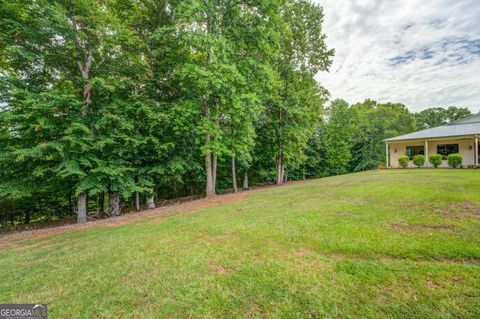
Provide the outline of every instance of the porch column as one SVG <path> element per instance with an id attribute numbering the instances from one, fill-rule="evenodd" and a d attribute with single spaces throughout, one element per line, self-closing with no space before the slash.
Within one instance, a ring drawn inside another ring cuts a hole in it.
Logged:
<path id="1" fill-rule="evenodd" d="M 424 151 L 425 155 L 425 162 L 424 167 L 428 167 L 429 166 L 428 153 L 428 142 L 429 141 L 425 140 L 425 145 L 424 149 L 425 153 Z"/>
<path id="2" fill-rule="evenodd" d="M 388 169 L 389 165 L 389 145 L 387 141 L 386 143 L 386 166 Z"/>
<path id="3" fill-rule="evenodd" d="M 475 144 L 474 151 L 475 165 L 478 165 L 479 161 L 478 156 L 478 136 L 475 136 Z"/>

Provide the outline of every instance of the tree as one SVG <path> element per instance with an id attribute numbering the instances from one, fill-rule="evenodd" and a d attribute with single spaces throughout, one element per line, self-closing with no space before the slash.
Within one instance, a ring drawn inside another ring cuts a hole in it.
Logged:
<path id="1" fill-rule="evenodd" d="M 111 10 L 95 1 L 85 0 L 71 0 L 51 2 L 34 1 L 22 3 L 23 15 L 11 17 L 11 24 L 21 28 L 9 30 L 10 34 L 18 34 L 6 48 L 7 58 L 11 62 L 5 69 L 6 94 L 3 101 L 7 104 L 6 125 L 25 146 L 21 149 L 12 141 L 8 141 L 11 152 L 4 158 L 11 158 L 21 150 L 20 160 L 24 163 L 33 161 L 24 178 L 17 178 L 18 187 L 31 184 L 33 175 L 40 181 L 56 185 L 60 183 L 70 185 L 68 193 L 78 195 L 77 206 L 78 222 L 86 222 L 89 195 L 94 196 L 107 190 L 111 193 L 110 211 L 114 216 L 120 213 L 120 193 L 126 195 L 136 188 L 132 166 L 132 159 L 143 139 L 135 133 L 135 112 L 145 100 L 142 90 L 142 81 L 147 71 L 142 60 L 138 39 Z M 24 118 L 29 112 L 33 116 Z M 8 186 L 10 192 L 14 189 Z"/>
<path id="2" fill-rule="evenodd" d="M 325 35 L 322 30 L 323 12 L 321 7 L 305 1 L 285 1 L 281 12 L 283 33 L 280 44 L 280 50 L 275 63 L 278 74 L 277 91 L 267 104 L 267 113 L 269 117 L 268 127 L 273 129 L 271 143 L 275 145 L 276 179 L 277 186 L 284 182 L 285 166 L 299 164 L 304 160 L 303 151 L 312 133 L 316 123 L 321 119 L 321 111 L 327 95 L 325 90 L 316 83 L 313 76 L 320 71 L 325 71 L 329 68 L 334 51 L 326 48 Z"/>
<path id="3" fill-rule="evenodd" d="M 331 174 L 338 174 L 345 173 L 348 169 L 348 165 L 352 156 L 350 149 L 352 143 L 352 139 L 355 134 L 355 128 L 351 111 L 347 102 L 343 100 L 338 99 L 332 102 L 326 113 L 327 118 L 327 122 L 325 130 L 326 140 L 326 161 L 328 168 L 328 172 Z"/>
<path id="4" fill-rule="evenodd" d="M 259 2 L 221 0 L 198 3 L 180 3 L 171 7 L 176 16 L 175 27 L 164 27 L 159 29 L 157 35 L 161 34 L 164 41 L 178 44 L 180 49 L 174 58 L 176 61 L 170 82 L 170 86 L 175 89 L 176 100 L 174 107 L 181 113 L 189 114 L 189 124 L 196 133 L 195 138 L 204 159 L 206 190 L 207 197 L 215 195 L 218 157 L 226 156 L 242 156 L 248 158 L 247 152 L 251 147 L 254 135 L 253 124 L 260 109 L 259 99 L 248 80 L 256 77 L 258 67 L 254 62 L 261 65 L 264 58 L 262 43 L 266 43 L 267 34 L 258 27 L 268 21 L 264 16 L 272 12 L 272 4 Z M 186 125 L 181 121 L 178 130 L 183 130 Z"/>
<path id="5" fill-rule="evenodd" d="M 420 112 L 415 113 L 416 125 L 416 130 L 421 130 L 433 127 L 444 125 L 448 123 L 462 118 L 472 114 L 468 108 L 461 108 L 453 106 L 447 108 L 443 108 L 439 107 L 426 109 Z"/>
<path id="6" fill-rule="evenodd" d="M 323 140 L 323 106 L 328 96 L 326 90 L 314 80 L 315 73 L 328 69 L 333 51 L 326 48 L 322 27 L 323 13 L 320 7 L 303 0 L 262 1 L 232 0 L 181 1 L 81 0 L 14 0 L 0 5 L 0 88 L 0 214 L 3 223 L 33 222 L 37 219 L 59 217 L 77 213 L 77 221 L 118 215 L 130 201 L 138 211 L 141 197 L 146 198 L 148 208 L 155 207 L 155 200 L 202 193 L 203 188 L 209 197 L 228 188 L 237 189 L 237 175 L 244 174 L 244 190 L 252 183 L 278 181 L 307 175 L 306 168 L 326 161 L 312 157 L 322 154 L 312 143 L 318 138 Z"/>
<path id="7" fill-rule="evenodd" d="M 350 163 L 350 169 L 354 171 L 359 171 L 377 168 L 381 164 L 385 164 L 385 160 L 386 156 L 385 151 L 384 140 L 391 137 L 404 134 L 409 133 L 415 130 L 415 120 L 413 116 L 403 104 L 397 103 L 386 103 L 380 104 L 375 101 L 367 99 L 362 103 L 358 103 L 351 106 L 357 127 L 355 137 L 352 142 L 351 153 L 352 151 L 352 159 Z"/>

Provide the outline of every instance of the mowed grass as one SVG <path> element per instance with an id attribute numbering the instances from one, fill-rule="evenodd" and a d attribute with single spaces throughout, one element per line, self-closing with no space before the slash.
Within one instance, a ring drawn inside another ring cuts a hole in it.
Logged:
<path id="1" fill-rule="evenodd" d="M 166 219 L 155 218 L 116 227 L 97 227 L 9 244 L 0 250 L 0 303 L 48 303 L 50 318 L 309 318 L 480 318 L 480 170 L 413 169 L 368 172 L 308 181 L 253 193 L 247 199 Z"/>

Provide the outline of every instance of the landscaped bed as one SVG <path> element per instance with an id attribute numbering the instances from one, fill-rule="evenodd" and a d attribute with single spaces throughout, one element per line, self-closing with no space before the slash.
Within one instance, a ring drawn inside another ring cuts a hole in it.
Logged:
<path id="1" fill-rule="evenodd" d="M 47 303 L 51 318 L 179 318 L 293 317 L 364 318 L 480 318 L 480 170 L 426 170 L 388 170 L 353 174 L 308 181 L 244 194 L 219 203 L 190 206 L 170 212 L 164 209 L 133 218 L 75 226 L 51 232 L 23 233 L 0 238 L 0 303 Z"/>

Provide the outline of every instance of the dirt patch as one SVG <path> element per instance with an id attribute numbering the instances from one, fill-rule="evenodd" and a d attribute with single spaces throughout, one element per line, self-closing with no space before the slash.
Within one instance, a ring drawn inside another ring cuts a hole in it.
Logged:
<path id="1" fill-rule="evenodd" d="M 294 251 L 294 255 L 298 257 L 304 257 L 309 255 L 313 255 L 315 253 L 312 249 L 308 248 L 301 248 Z"/>
<path id="2" fill-rule="evenodd" d="M 442 224 L 438 225 L 420 224 L 402 224 L 397 223 L 389 225 L 391 226 L 389 227 L 393 229 L 408 230 L 437 230 L 450 230 L 454 229 L 454 227 L 450 225 L 446 225 Z"/>
<path id="3" fill-rule="evenodd" d="M 0 232 L 0 238 L 5 235 L 28 231 L 43 229 L 47 228 L 58 227 L 73 224 L 76 222 L 76 216 L 70 216 L 56 220 L 52 220 L 36 221 L 35 223 L 25 224 L 19 224 L 12 228 L 11 227 L 7 228 L 2 228 Z"/>
<path id="4" fill-rule="evenodd" d="M 255 303 L 251 303 L 248 308 L 245 314 L 247 318 L 258 318 L 259 316 L 262 317 L 263 313 L 262 309 L 256 304 Z"/>
<path id="5" fill-rule="evenodd" d="M 208 270 L 209 269 L 216 274 L 221 275 L 227 275 L 233 270 L 223 267 L 221 264 L 211 261 L 207 263 Z"/>
<path id="6" fill-rule="evenodd" d="M 94 227 L 106 227 L 123 225 L 149 218 L 162 217 L 171 218 L 177 214 L 190 213 L 200 209 L 212 207 L 248 198 L 248 195 L 266 190 L 272 188 L 282 187 L 287 185 L 307 183 L 311 180 L 303 180 L 299 181 L 290 181 L 286 182 L 281 186 L 271 184 L 257 185 L 250 188 L 250 190 L 236 193 L 229 193 L 209 198 L 196 199 L 197 195 L 176 199 L 168 200 L 161 203 L 167 205 L 150 210 L 144 210 L 139 212 L 135 212 L 128 208 L 122 211 L 123 215 L 119 217 L 113 217 L 105 219 L 91 220 L 84 224 L 76 224 L 76 216 L 63 219 L 57 223 L 53 223 L 49 222 L 47 227 L 39 229 L 25 228 L 18 229 L 14 232 L 0 234 L 0 248 L 21 240 L 43 237 L 63 233 L 69 231 L 76 231 Z"/>
<path id="7" fill-rule="evenodd" d="M 417 263 L 433 263 L 450 264 L 473 265 L 480 265 L 480 259 L 470 258 L 457 258 L 441 257 L 429 259 L 427 258 L 412 258 L 405 256 L 395 256 L 382 254 L 378 254 L 369 256 L 353 254 L 349 254 L 338 252 L 327 254 L 325 255 L 337 262 L 348 260 L 375 261 L 379 261 L 385 264 L 402 262 L 409 261 Z"/>
<path id="8" fill-rule="evenodd" d="M 443 216 L 449 218 L 454 218 L 471 217 L 480 218 L 480 203 L 476 202 L 465 202 L 461 203 L 450 204 L 444 208 L 438 208 L 434 209 L 434 212 L 439 213 Z"/>
<path id="9" fill-rule="evenodd" d="M 337 262 L 346 260 L 349 257 L 346 254 L 342 253 L 332 253 L 327 256 Z"/>
<path id="10" fill-rule="evenodd" d="M 428 280 L 427 283 L 427 287 L 430 289 L 434 289 L 440 287 L 440 285 L 436 282 L 432 280 Z"/>
<path id="11" fill-rule="evenodd" d="M 94 227 L 114 227 L 151 218 L 167 217 L 158 221 L 160 222 L 173 217 L 179 214 L 189 213 L 194 212 L 200 209 L 208 208 L 246 199 L 248 195 L 262 190 L 260 189 L 255 190 L 212 197 L 210 198 L 205 198 L 158 208 L 132 213 L 128 213 L 118 217 L 90 221 L 84 224 L 69 224 L 56 227 L 52 227 L 41 229 L 30 230 L 7 234 L 0 238 L 0 247 L 6 246 L 15 242 L 35 238 L 45 237 L 70 231 L 77 231 Z M 73 218 L 70 222 L 74 222 Z"/>

